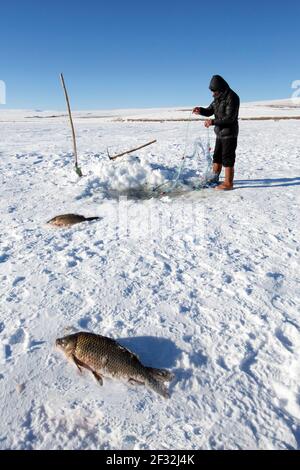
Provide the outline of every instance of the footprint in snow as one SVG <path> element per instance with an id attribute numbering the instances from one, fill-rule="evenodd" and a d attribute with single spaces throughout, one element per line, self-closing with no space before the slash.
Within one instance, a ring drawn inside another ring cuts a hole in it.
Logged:
<path id="1" fill-rule="evenodd" d="M 293 343 L 284 335 L 283 331 L 279 328 L 278 327 L 275 331 L 275 335 L 276 337 L 280 342 L 289 352 L 293 352 Z"/>
<path id="2" fill-rule="evenodd" d="M 12 349 L 9 344 L 5 344 L 7 345 L 4 345 L 4 349 L 3 353 L 5 361 L 7 361 L 11 358 L 12 354 Z"/>
<path id="3" fill-rule="evenodd" d="M 90 321 L 91 323 L 91 318 L 89 316 L 85 316 L 85 317 L 79 320 L 78 323 L 79 327 L 83 329 L 88 329 L 89 327 Z"/>
<path id="4" fill-rule="evenodd" d="M 25 341 L 25 337 L 26 335 L 24 330 L 22 329 L 24 328 L 20 328 L 10 337 L 9 344 L 11 345 L 15 345 L 19 343 L 21 343 Z"/>
<path id="5" fill-rule="evenodd" d="M 228 284 L 232 283 L 233 279 L 232 276 L 229 275 L 224 273 L 222 277 L 223 282 L 227 284 Z"/>
<path id="6" fill-rule="evenodd" d="M 1 254 L 0 255 L 0 263 L 4 263 L 5 262 L 9 259 L 9 255 L 5 253 Z"/>
<path id="7" fill-rule="evenodd" d="M 12 286 L 13 284 L 13 288 L 14 287 L 21 282 L 25 280 L 25 277 L 21 276 L 17 276 L 14 280 Z"/>
<path id="8" fill-rule="evenodd" d="M 284 275 L 278 272 L 268 272 L 267 271 L 266 276 L 270 278 L 274 281 L 274 284 L 278 286 L 282 284 L 284 279 Z"/>

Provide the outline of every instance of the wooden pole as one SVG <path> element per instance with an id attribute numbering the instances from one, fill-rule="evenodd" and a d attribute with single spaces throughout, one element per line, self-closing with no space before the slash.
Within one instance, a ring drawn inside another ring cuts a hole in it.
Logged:
<path id="1" fill-rule="evenodd" d="M 156 142 L 156 140 L 154 140 L 138 147 L 127 151 L 120 154 L 116 155 L 112 157 L 108 154 L 109 158 L 112 160 L 116 159 L 117 158 L 133 152 L 140 149 L 152 144 Z"/>
<path id="2" fill-rule="evenodd" d="M 67 106 L 70 121 L 72 133 L 73 143 L 75 162 L 75 170 L 79 177 L 83 176 L 82 175 L 81 169 L 79 168 L 78 163 L 78 158 L 76 141 L 74 125 L 73 123 L 70 105 L 69 99 L 64 79 L 62 72 L 60 75 L 61 81 L 65 95 Z"/>

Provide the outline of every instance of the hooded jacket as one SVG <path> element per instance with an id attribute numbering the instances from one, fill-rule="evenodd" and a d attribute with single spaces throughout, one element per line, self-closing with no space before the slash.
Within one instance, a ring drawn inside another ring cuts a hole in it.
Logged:
<path id="1" fill-rule="evenodd" d="M 211 91 L 219 91 L 220 95 L 210 104 L 208 108 L 200 108 L 200 114 L 207 117 L 215 115 L 215 119 L 212 120 L 215 127 L 215 132 L 218 138 L 228 138 L 237 137 L 239 132 L 238 117 L 240 102 L 239 96 L 232 90 L 230 88 L 227 82 L 219 75 L 214 75 L 211 80 L 209 87 Z"/>

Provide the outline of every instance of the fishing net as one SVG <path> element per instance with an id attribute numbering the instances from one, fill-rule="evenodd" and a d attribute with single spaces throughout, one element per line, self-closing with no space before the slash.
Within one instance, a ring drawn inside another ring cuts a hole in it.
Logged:
<path id="1" fill-rule="evenodd" d="M 188 135 L 187 135 L 184 149 L 184 153 L 175 175 L 174 179 L 170 180 L 155 188 L 154 191 L 158 191 L 164 193 L 170 193 L 175 191 L 183 190 L 200 189 L 208 186 L 213 177 L 212 166 L 213 161 L 211 153 L 209 129 L 208 129 L 206 141 L 204 144 L 202 137 L 198 137 L 192 141 L 188 141 Z"/>

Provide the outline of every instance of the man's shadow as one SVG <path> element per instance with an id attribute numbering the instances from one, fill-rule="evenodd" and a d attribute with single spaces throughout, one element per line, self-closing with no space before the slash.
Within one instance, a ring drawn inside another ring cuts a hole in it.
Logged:
<path id="1" fill-rule="evenodd" d="M 295 177 L 293 178 L 281 178 L 273 179 L 267 178 L 263 179 L 243 180 L 235 180 L 234 185 L 235 189 L 254 188 L 268 188 L 277 187 L 300 186 L 300 177 Z"/>

